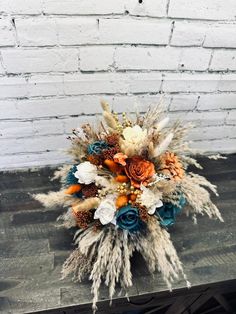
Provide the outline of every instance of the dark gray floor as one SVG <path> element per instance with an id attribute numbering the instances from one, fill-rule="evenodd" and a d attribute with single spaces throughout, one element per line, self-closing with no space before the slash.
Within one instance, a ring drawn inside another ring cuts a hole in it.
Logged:
<path id="1" fill-rule="evenodd" d="M 58 183 L 49 182 L 49 178 L 52 174 L 52 170 L 45 168 L 38 171 L 27 171 L 15 173 L 1 173 L 0 187 L 1 191 L 0 216 L 0 313 L 23 313 L 46 310 L 50 309 L 61 308 L 61 311 L 56 310 L 51 313 L 69 313 L 68 306 L 79 305 L 91 302 L 90 283 L 74 284 L 68 279 L 60 281 L 60 270 L 63 262 L 73 248 L 72 243 L 72 233 L 67 230 L 58 229 L 55 225 L 56 218 L 61 213 L 61 209 L 47 210 L 43 209 L 38 203 L 31 199 L 29 193 L 44 192 L 58 189 Z M 187 290 L 183 281 L 176 282 L 176 293 L 187 295 L 195 292 L 199 287 L 203 289 L 214 283 L 227 283 L 236 278 L 236 155 L 232 155 L 226 160 L 202 160 L 205 167 L 202 172 L 213 182 L 217 184 L 220 195 L 215 201 L 221 210 L 225 223 L 208 219 L 204 217 L 198 217 L 198 225 L 193 225 L 191 219 L 181 215 L 176 224 L 170 231 L 172 239 L 185 266 L 185 271 L 194 288 Z M 134 285 L 130 292 L 131 300 L 138 300 L 150 296 L 163 296 L 172 297 L 176 294 L 167 292 L 159 273 L 152 276 L 148 275 L 147 271 L 140 258 L 134 257 Z M 100 300 L 106 300 L 107 292 L 104 287 L 101 292 Z M 73 313 L 90 313 L 90 306 L 83 310 L 73 311 Z M 115 307 L 108 313 L 120 313 Z"/>

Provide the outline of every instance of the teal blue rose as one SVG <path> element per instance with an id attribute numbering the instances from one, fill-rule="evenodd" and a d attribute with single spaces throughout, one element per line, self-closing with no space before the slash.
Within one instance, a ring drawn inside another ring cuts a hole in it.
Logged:
<path id="1" fill-rule="evenodd" d="M 160 224 L 165 227 L 168 227 L 174 224 L 176 219 L 177 214 L 181 211 L 184 206 L 186 202 L 184 197 L 182 196 L 181 195 L 178 205 L 175 205 L 169 202 L 168 203 L 164 203 L 162 207 L 158 208 L 155 213 L 160 219 Z"/>
<path id="2" fill-rule="evenodd" d="M 90 154 L 100 154 L 102 151 L 103 150 L 108 148 L 108 144 L 104 141 L 96 141 L 91 144 L 89 144 L 87 149 L 88 153 L 88 154 L 92 155 Z"/>
<path id="3" fill-rule="evenodd" d="M 139 213 L 139 212 L 137 208 L 130 206 L 132 205 L 126 205 L 128 206 L 121 207 L 117 213 L 116 216 L 116 222 L 119 228 L 132 232 L 138 231 L 142 228 L 143 224 L 144 223 L 140 220 Z"/>

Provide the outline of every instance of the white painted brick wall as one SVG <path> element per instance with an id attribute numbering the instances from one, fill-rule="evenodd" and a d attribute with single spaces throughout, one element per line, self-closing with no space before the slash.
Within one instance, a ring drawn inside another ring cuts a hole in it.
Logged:
<path id="1" fill-rule="evenodd" d="M 150 104 L 156 104 L 164 94 L 165 103 L 171 119 L 181 118 L 196 124 L 190 135 L 193 147 L 212 152 L 236 153 L 236 0 L 102 0 L 1 0 L 0 12 L 0 169 L 16 168 L 56 164 L 69 161 L 69 157 L 62 151 L 70 144 L 66 137 L 73 128 L 84 122 L 94 122 L 101 112 L 99 103 L 101 98 L 106 99 L 115 111 L 120 112 L 137 108 L 144 112 Z"/>

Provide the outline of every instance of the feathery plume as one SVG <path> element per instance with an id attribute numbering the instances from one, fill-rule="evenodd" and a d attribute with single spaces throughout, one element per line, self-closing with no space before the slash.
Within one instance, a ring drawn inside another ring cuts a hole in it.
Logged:
<path id="1" fill-rule="evenodd" d="M 153 153 L 153 157 L 157 157 L 161 155 L 162 153 L 166 151 L 172 140 L 174 135 L 173 133 L 169 133 L 166 137 L 160 144 L 155 147 Z"/>

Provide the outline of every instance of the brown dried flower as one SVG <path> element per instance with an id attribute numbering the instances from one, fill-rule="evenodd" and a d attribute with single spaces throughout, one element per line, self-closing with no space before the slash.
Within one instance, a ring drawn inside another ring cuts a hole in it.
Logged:
<path id="1" fill-rule="evenodd" d="M 91 224 L 93 221 L 93 213 L 90 211 L 79 211 L 75 212 L 74 210 L 74 216 L 75 214 L 77 224 L 79 228 L 84 229 L 88 228 L 89 224 Z"/>
<path id="2" fill-rule="evenodd" d="M 104 159 L 104 160 L 109 159 L 109 160 L 113 160 L 113 156 L 117 153 L 118 153 L 119 149 L 118 147 L 114 147 L 107 149 L 103 150 L 102 155 Z"/>
<path id="3" fill-rule="evenodd" d="M 91 162 L 93 164 L 97 166 L 102 164 L 103 159 L 101 155 L 95 154 L 91 155 L 89 155 L 87 156 L 87 160 Z"/>
<path id="4" fill-rule="evenodd" d="M 179 160 L 178 156 L 171 152 L 167 152 L 160 156 L 159 172 L 160 172 L 171 177 L 173 180 L 177 181 L 183 178 L 184 174 L 183 166 Z"/>
<path id="5" fill-rule="evenodd" d="M 136 203 L 135 206 L 137 206 L 139 211 L 139 216 L 142 221 L 147 222 L 149 217 L 147 209 L 145 206 L 141 206 L 141 205 Z"/>
<path id="6" fill-rule="evenodd" d="M 113 133 L 108 135 L 107 135 L 105 140 L 109 145 L 113 146 L 117 146 L 119 142 L 119 135 L 117 133 Z"/>
<path id="7" fill-rule="evenodd" d="M 97 195 L 98 191 L 98 187 L 93 183 L 92 183 L 88 185 L 85 185 L 83 186 L 81 191 L 82 191 L 83 196 L 86 198 L 95 197 Z"/>

